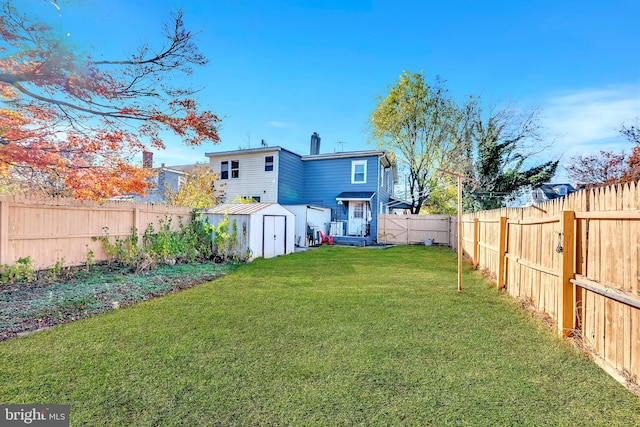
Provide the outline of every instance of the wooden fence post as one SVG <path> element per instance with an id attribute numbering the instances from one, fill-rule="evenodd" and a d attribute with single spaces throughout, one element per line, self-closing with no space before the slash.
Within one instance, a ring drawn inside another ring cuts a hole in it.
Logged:
<path id="1" fill-rule="evenodd" d="M 499 223 L 499 245 L 498 258 L 499 256 L 498 264 L 497 285 L 498 289 L 503 289 L 505 286 L 505 268 L 507 228 L 507 218 L 501 215 Z"/>
<path id="2" fill-rule="evenodd" d="M 476 217 L 474 220 L 473 251 L 473 266 L 477 269 L 479 262 L 479 219 Z"/>
<path id="3" fill-rule="evenodd" d="M 9 264 L 9 200 L 0 200 L 0 265 Z"/>
<path id="4" fill-rule="evenodd" d="M 575 328 L 575 286 L 569 281 L 575 278 L 575 213 L 572 211 L 563 211 L 561 216 L 562 250 L 560 262 L 560 281 L 558 289 L 558 332 L 562 335 L 569 335 L 571 331 Z"/>

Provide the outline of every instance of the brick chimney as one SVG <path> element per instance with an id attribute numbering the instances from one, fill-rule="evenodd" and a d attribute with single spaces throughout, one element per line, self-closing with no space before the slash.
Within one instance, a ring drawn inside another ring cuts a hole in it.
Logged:
<path id="1" fill-rule="evenodd" d="M 149 151 L 143 151 L 143 168 L 150 169 L 154 168 L 153 167 L 153 153 Z"/>
<path id="2" fill-rule="evenodd" d="M 311 137 L 310 151 L 310 155 L 318 155 L 320 150 L 320 143 L 321 139 L 318 133 L 314 132 Z"/>

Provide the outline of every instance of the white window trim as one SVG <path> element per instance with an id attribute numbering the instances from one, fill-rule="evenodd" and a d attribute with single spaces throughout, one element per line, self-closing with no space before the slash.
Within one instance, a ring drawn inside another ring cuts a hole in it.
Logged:
<path id="1" fill-rule="evenodd" d="M 367 160 L 363 160 L 355 161 L 356 160 L 352 161 L 351 178 L 351 183 L 354 184 L 366 184 L 367 180 Z M 364 176 L 363 181 L 355 181 L 355 176 L 356 166 L 360 166 L 358 165 L 363 165 L 364 167 Z"/>

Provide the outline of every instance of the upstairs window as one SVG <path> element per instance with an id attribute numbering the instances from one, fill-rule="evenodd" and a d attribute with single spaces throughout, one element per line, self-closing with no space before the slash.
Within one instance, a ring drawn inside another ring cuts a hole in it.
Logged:
<path id="1" fill-rule="evenodd" d="M 227 161 L 223 161 L 221 162 L 220 171 L 220 179 L 221 179 L 225 180 L 229 178 L 229 162 Z"/>
<path id="2" fill-rule="evenodd" d="M 274 169 L 274 156 L 265 156 L 265 169 L 264 169 L 266 172 L 275 170 Z"/>
<path id="3" fill-rule="evenodd" d="M 352 184 L 366 183 L 366 172 L 367 160 L 361 161 L 352 161 L 352 181 L 351 179 Z"/>
<path id="4" fill-rule="evenodd" d="M 229 179 L 229 177 L 234 178 L 239 178 L 239 160 L 233 160 L 231 161 L 222 161 L 220 167 L 220 179 L 225 180 Z M 231 176 L 229 176 L 229 171 L 231 171 Z"/>

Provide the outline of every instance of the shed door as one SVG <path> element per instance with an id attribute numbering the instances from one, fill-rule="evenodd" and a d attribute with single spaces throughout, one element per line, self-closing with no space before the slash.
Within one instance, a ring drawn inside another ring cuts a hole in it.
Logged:
<path id="1" fill-rule="evenodd" d="M 286 216 L 263 216 L 263 228 L 264 232 L 263 236 L 263 258 L 271 258 L 276 256 L 286 254 Z"/>

